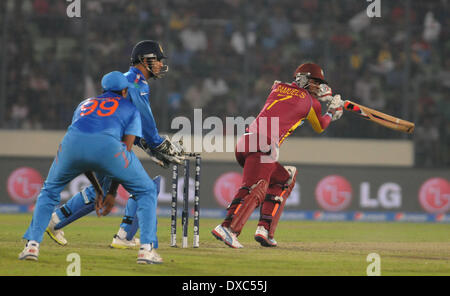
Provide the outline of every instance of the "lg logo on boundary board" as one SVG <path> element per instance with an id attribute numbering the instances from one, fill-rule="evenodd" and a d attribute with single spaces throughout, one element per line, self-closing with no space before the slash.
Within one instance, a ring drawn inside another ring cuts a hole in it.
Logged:
<path id="1" fill-rule="evenodd" d="M 344 177 L 337 175 L 332 175 L 324 178 L 317 184 L 315 192 L 316 201 L 321 208 L 330 212 L 337 212 L 342 211 L 348 208 L 352 201 L 353 195 L 353 189 L 349 181 Z M 400 208 L 402 204 L 402 200 L 401 187 L 397 183 L 387 182 L 380 185 L 377 191 L 376 195 L 372 196 L 370 182 L 361 182 L 359 188 L 359 206 L 362 208 L 376 208 L 391 209 Z"/>

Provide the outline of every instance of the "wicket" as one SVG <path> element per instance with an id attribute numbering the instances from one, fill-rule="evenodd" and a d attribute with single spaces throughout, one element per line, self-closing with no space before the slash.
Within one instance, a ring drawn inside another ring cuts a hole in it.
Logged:
<path id="1" fill-rule="evenodd" d="M 199 206 L 200 194 L 200 181 L 201 159 L 201 155 L 194 153 L 187 153 L 183 166 L 184 170 L 183 173 L 184 183 L 183 192 L 182 223 L 183 232 L 182 245 L 183 249 L 188 247 L 188 237 L 189 201 L 189 189 L 190 161 L 189 157 L 195 157 L 195 177 L 194 200 L 194 219 L 193 248 L 199 248 L 199 220 L 200 210 Z M 176 231 L 177 225 L 177 215 L 178 193 L 178 179 L 179 171 L 178 165 L 174 164 L 172 171 L 172 192 L 171 215 L 171 240 L 170 247 L 177 247 Z"/>

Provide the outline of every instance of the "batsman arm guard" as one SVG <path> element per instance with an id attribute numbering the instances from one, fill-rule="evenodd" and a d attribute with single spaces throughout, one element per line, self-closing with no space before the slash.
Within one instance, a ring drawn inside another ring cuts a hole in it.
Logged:
<path id="1" fill-rule="evenodd" d="M 240 233 L 243 227 L 255 209 L 263 202 L 268 186 L 268 182 L 264 180 L 261 180 L 250 188 L 249 193 L 244 199 L 242 203 L 236 208 L 230 227 L 232 231 L 238 234 Z"/>
<path id="2" fill-rule="evenodd" d="M 329 125 L 331 121 L 332 117 L 327 115 L 321 115 L 322 109 L 320 102 L 316 99 L 312 97 L 312 105 L 307 117 L 306 116 L 307 119 L 310 123 L 316 133 L 322 133 Z"/>

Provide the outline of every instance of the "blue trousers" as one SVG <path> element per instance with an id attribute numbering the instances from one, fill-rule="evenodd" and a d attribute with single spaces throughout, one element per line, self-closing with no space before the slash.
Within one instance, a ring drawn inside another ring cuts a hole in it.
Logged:
<path id="1" fill-rule="evenodd" d="M 91 185 L 75 195 L 70 199 L 61 207 L 56 209 L 55 212 L 61 221 L 55 226 L 55 229 L 60 229 L 68 225 L 82 217 L 90 213 L 95 209 L 94 204 L 96 193 L 92 185 Z M 130 196 L 126 204 L 124 216 L 120 225 L 120 227 L 126 231 L 127 235 L 126 239 L 131 240 L 137 232 L 139 225 L 139 220 L 136 214 L 137 210 L 137 203 L 134 196 Z M 111 179 L 105 176 L 95 173 L 104 191 L 107 192 L 111 183 Z M 157 195 L 159 194 L 160 186 L 160 176 L 158 176 L 153 179 L 157 189 Z M 154 248 L 158 248 L 158 242 L 152 244 Z"/>
<path id="2" fill-rule="evenodd" d="M 45 230 L 49 223 L 52 213 L 60 202 L 60 193 L 69 182 L 77 176 L 87 171 L 94 171 L 101 175 L 101 180 L 114 179 L 121 183 L 128 192 L 133 195 L 136 205 L 136 215 L 138 219 L 141 233 L 140 239 L 142 244 L 152 243 L 157 245 L 156 224 L 157 190 L 156 185 L 146 172 L 139 160 L 133 152 L 128 152 L 124 144 L 110 136 L 98 134 L 88 134 L 70 131 L 65 136 L 59 148 L 58 153 L 53 162 L 43 187 L 37 199 L 31 223 L 23 237 L 28 240 L 42 241 Z M 102 185 L 106 188 L 110 185 L 105 181 Z"/>

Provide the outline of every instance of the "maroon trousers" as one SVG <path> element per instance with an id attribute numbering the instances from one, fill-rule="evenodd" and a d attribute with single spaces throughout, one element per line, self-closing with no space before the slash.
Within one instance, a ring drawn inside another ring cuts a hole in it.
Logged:
<path id="1" fill-rule="evenodd" d="M 266 180 L 270 184 L 266 193 L 266 197 L 260 209 L 260 217 L 258 225 L 269 229 L 270 224 L 273 216 L 276 202 L 272 198 L 276 196 L 280 196 L 285 184 L 288 180 L 290 176 L 288 171 L 280 164 L 277 161 L 267 162 L 268 153 L 258 152 L 252 152 L 249 148 L 249 142 L 250 138 L 248 135 L 240 138 L 236 147 L 235 156 L 237 161 L 243 168 L 243 179 L 241 188 L 239 189 L 227 210 L 227 214 L 222 224 L 225 227 L 229 227 L 239 205 L 247 196 L 249 192 L 249 188 L 260 180 Z"/>

